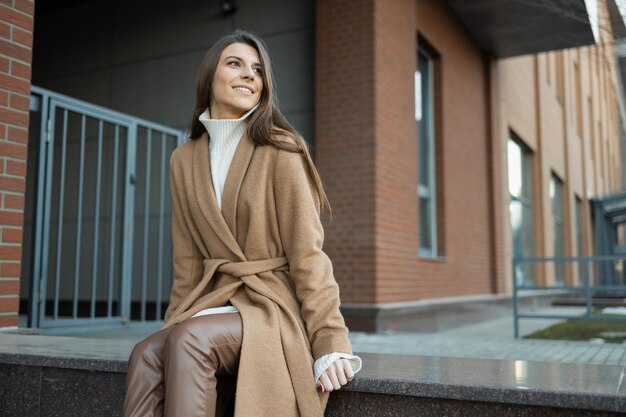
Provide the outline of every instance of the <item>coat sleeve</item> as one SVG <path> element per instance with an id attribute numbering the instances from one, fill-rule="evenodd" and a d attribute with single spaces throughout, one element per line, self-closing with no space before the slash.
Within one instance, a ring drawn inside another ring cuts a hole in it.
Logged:
<path id="1" fill-rule="evenodd" d="M 297 297 L 301 305 L 301 314 L 306 326 L 307 336 L 311 345 L 313 357 L 317 359 L 325 354 L 333 352 L 352 353 L 350 342 L 347 336 L 348 330 L 339 309 L 340 304 L 339 289 L 334 278 L 332 264 L 329 258 L 323 251 L 324 232 L 320 219 L 319 196 L 310 178 L 304 155 L 280 150 L 276 158 L 273 181 L 278 222 L 281 240 L 289 265 L 290 276 L 294 283 Z"/>
<path id="2" fill-rule="evenodd" d="M 181 166 L 178 149 L 170 157 L 170 186 L 172 198 L 172 234 L 174 275 L 170 298 L 170 302 L 165 314 L 165 323 L 169 320 L 180 303 L 191 290 L 192 283 L 198 282 L 203 273 L 203 266 L 202 257 L 195 243 L 189 228 L 190 214 L 182 208 L 185 207 Z"/>

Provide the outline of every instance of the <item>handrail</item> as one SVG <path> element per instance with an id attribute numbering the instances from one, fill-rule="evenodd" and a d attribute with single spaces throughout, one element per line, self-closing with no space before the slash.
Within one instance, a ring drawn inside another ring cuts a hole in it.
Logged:
<path id="1" fill-rule="evenodd" d="M 599 255 L 595 256 L 567 257 L 514 257 L 512 261 L 513 281 L 513 299 L 514 333 L 515 338 L 519 338 L 519 319 L 563 319 L 574 320 L 617 321 L 626 319 L 622 317 L 594 316 L 593 311 L 594 306 L 593 299 L 596 294 L 602 292 L 614 293 L 619 292 L 626 294 L 626 285 L 613 283 L 602 285 L 592 285 L 592 277 L 589 270 L 589 263 L 597 262 L 626 261 L 626 255 Z M 581 316 L 576 316 L 561 314 L 534 314 L 520 313 L 520 292 L 525 291 L 538 291 L 536 290 L 578 292 L 584 294 L 584 301 L 585 313 Z M 521 265 L 548 263 L 564 263 L 566 262 L 577 263 L 579 266 L 577 270 L 580 274 L 578 281 L 579 285 L 565 284 L 545 285 L 529 284 L 525 282 L 519 283 L 517 274 Z"/>

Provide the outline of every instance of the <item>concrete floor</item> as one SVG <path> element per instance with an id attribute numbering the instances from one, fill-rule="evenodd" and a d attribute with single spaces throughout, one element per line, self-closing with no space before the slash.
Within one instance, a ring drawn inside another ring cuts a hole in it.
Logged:
<path id="1" fill-rule="evenodd" d="M 502 316 L 480 322 L 431 333 L 387 332 L 376 333 L 350 332 L 349 336 L 355 352 L 401 354 L 427 356 L 480 358 L 487 359 L 508 359 L 532 361 L 585 363 L 626 366 L 626 345 L 622 344 L 601 343 L 574 341 L 556 341 L 529 339 L 514 339 L 513 334 L 513 319 L 511 314 Z M 149 324 L 134 323 L 126 327 L 58 333 L 55 335 L 84 339 L 96 344 L 101 340 L 103 344 L 117 342 L 131 345 L 143 339 L 160 328 L 161 324 L 147 323 Z M 520 321 L 521 334 L 526 335 L 559 322 L 553 319 L 526 319 Z"/>
<path id="2" fill-rule="evenodd" d="M 361 338 L 378 336 L 383 337 L 390 337 L 395 334 L 412 334 L 426 336 L 449 337 L 460 337 L 479 340 L 514 340 L 513 314 L 509 313 L 492 319 L 429 333 L 407 333 L 389 331 L 375 334 L 360 332 L 350 332 L 351 335 L 357 335 Z M 127 326 L 105 327 L 95 329 L 91 328 L 56 330 L 43 330 L 40 334 L 88 338 L 119 339 L 139 341 L 161 328 L 162 323 L 145 323 L 133 322 Z M 522 319 L 520 323 L 520 335 L 524 336 L 562 321 L 554 319 Z M 584 313 L 583 309 L 574 310 L 570 307 L 562 309 L 536 310 L 534 314 L 569 314 L 574 315 Z M 21 315 L 19 327 L 26 328 L 26 316 Z"/>

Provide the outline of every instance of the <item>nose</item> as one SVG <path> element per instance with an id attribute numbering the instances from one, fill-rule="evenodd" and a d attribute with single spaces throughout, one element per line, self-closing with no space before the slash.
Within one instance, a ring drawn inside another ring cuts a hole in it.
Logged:
<path id="1" fill-rule="evenodd" d="M 244 66 L 242 70 L 242 77 L 244 78 L 248 78 L 253 79 L 255 75 L 256 75 L 252 66 Z"/>

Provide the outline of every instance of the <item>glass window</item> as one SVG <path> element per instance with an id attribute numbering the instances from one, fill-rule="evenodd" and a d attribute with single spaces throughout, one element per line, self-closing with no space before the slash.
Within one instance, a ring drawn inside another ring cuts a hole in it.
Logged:
<path id="1" fill-rule="evenodd" d="M 580 257 L 584 256 L 583 237 L 583 227 L 582 202 L 579 196 L 575 196 L 576 224 L 576 234 L 577 256 Z M 579 269 L 579 282 L 583 282 L 585 277 L 584 270 L 584 262 L 578 261 Z"/>
<path id="2" fill-rule="evenodd" d="M 519 258 L 530 257 L 534 256 L 534 232 L 532 190 L 532 175 L 531 154 L 521 143 L 512 132 L 507 147 L 508 181 L 510 200 L 510 216 L 513 244 L 513 258 Z M 534 285 L 534 266 L 530 263 L 522 263 L 517 266 L 514 272 L 516 285 Z"/>
<path id="3" fill-rule="evenodd" d="M 559 258 L 564 257 L 564 236 L 563 213 L 563 198 L 562 194 L 563 184 L 561 180 L 554 174 L 552 174 L 550 182 L 549 192 L 552 205 L 552 210 L 554 225 L 554 257 Z M 558 285 L 564 285 L 564 276 L 565 270 L 563 262 L 555 261 L 555 283 Z"/>
<path id="4" fill-rule="evenodd" d="M 583 229 L 582 206 L 582 202 L 579 196 L 575 196 L 576 206 L 576 232 L 577 240 L 576 238 L 577 248 L 577 256 L 584 256 L 583 241 Z"/>
<path id="5" fill-rule="evenodd" d="M 433 66 L 433 58 L 420 47 L 418 53 L 418 69 L 415 74 L 415 114 L 418 130 L 418 180 L 420 243 L 420 255 L 426 257 L 437 257 L 436 203 L 435 199 L 436 195 L 434 144 L 435 143 L 434 128 Z"/>

